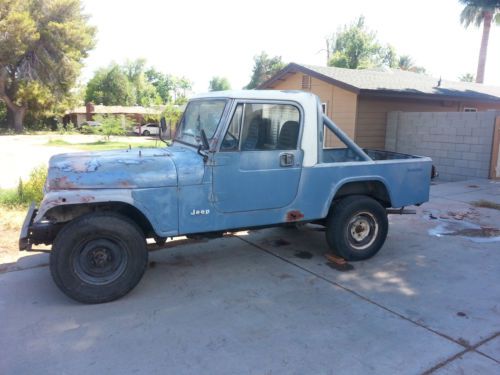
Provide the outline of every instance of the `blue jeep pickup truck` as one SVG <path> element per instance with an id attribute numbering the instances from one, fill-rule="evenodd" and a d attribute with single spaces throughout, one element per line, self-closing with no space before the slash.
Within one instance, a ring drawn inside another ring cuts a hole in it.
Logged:
<path id="1" fill-rule="evenodd" d="M 215 92 L 198 96 L 189 101 L 170 146 L 156 149 L 128 149 L 115 151 L 62 154 L 51 157 L 43 200 L 38 209 L 31 205 L 21 232 L 19 246 L 21 250 L 31 250 L 34 244 L 51 244 L 50 268 L 54 281 L 63 292 L 77 301 L 92 303 L 111 301 L 124 295 L 137 285 L 146 269 L 148 258 L 146 239 L 153 238 L 161 245 L 168 237 L 184 235 L 190 237 L 215 237 L 231 231 L 313 222 L 326 227 L 326 240 L 332 251 L 347 260 L 364 260 L 376 254 L 385 242 L 388 230 L 387 213 L 409 205 L 420 205 L 428 200 L 432 163 L 430 158 L 360 148 L 323 114 L 319 100 L 314 94 L 296 91 L 249 91 Z M 326 132 L 333 132 L 339 147 L 327 148 L 323 146 Z"/>

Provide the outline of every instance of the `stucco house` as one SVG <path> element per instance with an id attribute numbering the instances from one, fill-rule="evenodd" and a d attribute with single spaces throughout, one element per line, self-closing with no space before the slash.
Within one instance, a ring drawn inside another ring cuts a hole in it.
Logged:
<path id="1" fill-rule="evenodd" d="M 448 81 L 426 75 L 396 69 L 380 70 L 357 70 L 296 64 L 291 63 L 267 81 L 260 85 L 259 89 L 296 90 L 309 91 L 319 96 L 322 102 L 323 110 L 331 118 L 352 138 L 363 147 L 385 149 L 387 114 L 392 111 L 415 112 L 471 112 L 493 110 L 500 110 L 500 87 L 494 87 L 473 83 Z M 335 142 L 332 134 L 326 134 L 325 146 L 334 146 Z"/>

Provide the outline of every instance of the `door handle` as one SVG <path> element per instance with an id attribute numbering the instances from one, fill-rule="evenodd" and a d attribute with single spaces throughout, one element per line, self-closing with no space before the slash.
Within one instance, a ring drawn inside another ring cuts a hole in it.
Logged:
<path id="1" fill-rule="evenodd" d="M 281 153 L 280 156 L 280 166 L 282 167 L 286 167 L 293 166 L 294 164 L 294 154 L 290 153 Z"/>

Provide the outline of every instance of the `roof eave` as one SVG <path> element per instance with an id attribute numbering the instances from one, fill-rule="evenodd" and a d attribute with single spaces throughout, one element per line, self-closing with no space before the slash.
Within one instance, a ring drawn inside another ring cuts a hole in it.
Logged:
<path id="1" fill-rule="evenodd" d="M 300 72 L 309 75 L 318 79 L 334 85 L 357 94 L 361 91 L 359 88 L 348 84 L 344 82 L 334 79 L 295 63 L 291 63 L 281 70 L 268 80 L 258 86 L 257 89 L 269 89 L 272 85 L 281 80 L 288 74 Z"/>
<path id="2" fill-rule="evenodd" d="M 424 93 L 408 92 L 393 90 L 379 90 L 363 89 L 359 91 L 360 98 L 367 97 L 381 98 L 410 99 L 442 100 L 447 100 L 462 101 L 464 100 L 478 102 L 485 102 L 500 103 L 500 96 L 499 98 L 492 96 L 483 97 L 460 95 L 448 95 L 436 93 Z"/>

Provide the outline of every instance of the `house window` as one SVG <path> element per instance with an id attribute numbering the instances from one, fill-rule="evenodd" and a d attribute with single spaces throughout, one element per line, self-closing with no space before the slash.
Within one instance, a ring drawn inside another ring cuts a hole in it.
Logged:
<path id="1" fill-rule="evenodd" d="M 477 112 L 477 108 L 469 107 L 464 107 L 463 111 L 466 112 Z"/>
<path id="2" fill-rule="evenodd" d="M 311 87 L 311 77 L 307 75 L 303 75 L 302 78 L 302 89 L 310 89 Z"/>
<path id="3" fill-rule="evenodd" d="M 323 114 L 327 114 L 327 103 L 321 103 L 322 112 Z"/>

